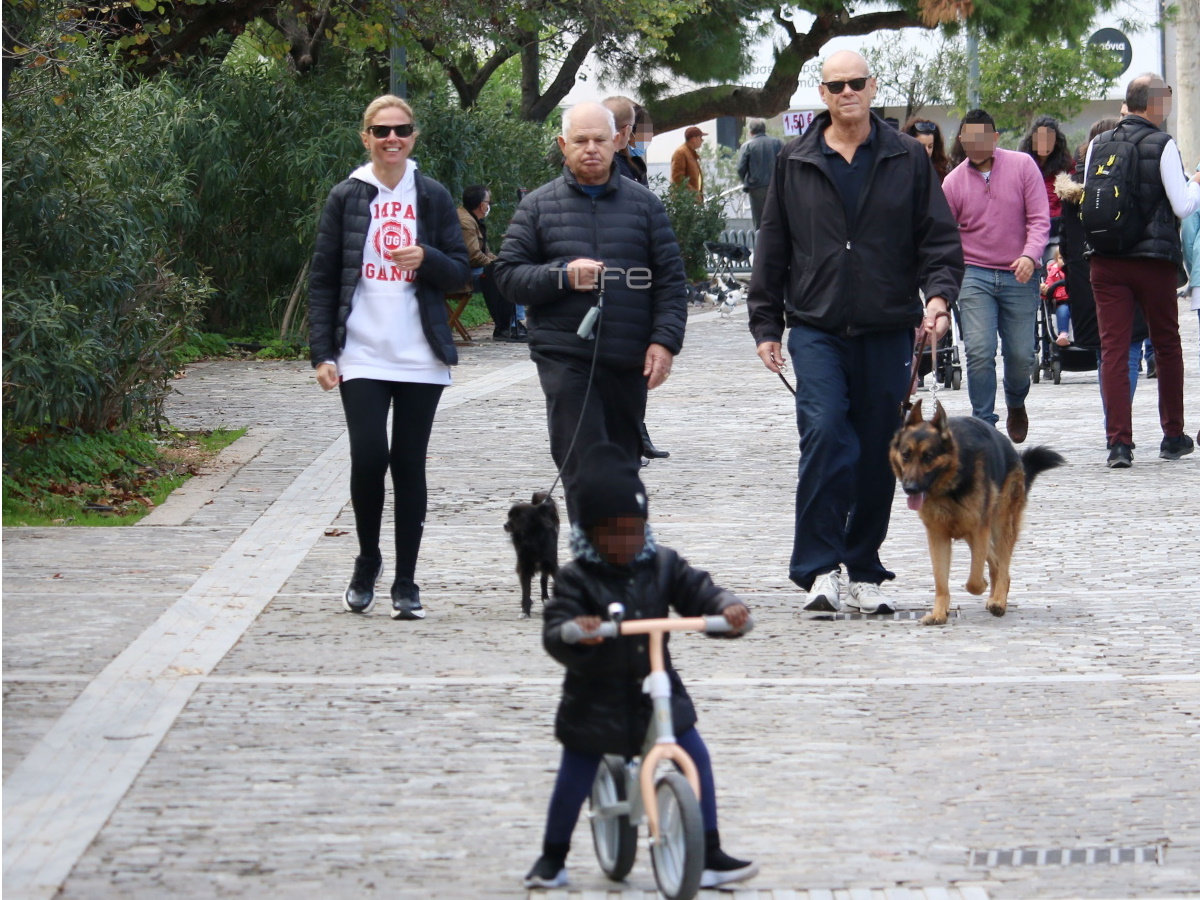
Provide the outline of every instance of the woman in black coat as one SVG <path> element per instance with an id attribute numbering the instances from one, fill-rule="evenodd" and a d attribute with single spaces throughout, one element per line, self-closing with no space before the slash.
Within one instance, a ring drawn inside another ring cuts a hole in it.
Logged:
<path id="1" fill-rule="evenodd" d="M 383 572 L 380 538 L 386 472 L 390 469 L 394 486 L 396 570 L 391 592 L 393 619 L 421 619 L 425 614 L 414 578 L 427 504 L 425 457 L 436 408 L 457 358 L 443 297 L 471 279 L 455 205 L 443 185 L 419 173 L 411 154 L 417 135 L 412 109 L 399 97 L 384 95 L 371 102 L 364 113 L 361 139 L 371 158 L 332 190 L 320 220 L 309 285 L 310 349 L 318 381 L 324 390 L 339 388 L 348 427 L 351 459 L 351 494 L 359 545 L 354 571 L 343 597 L 343 606 L 352 613 L 367 614 L 375 603 L 375 586 Z M 390 409 L 394 413 L 390 448 L 386 422 Z"/>

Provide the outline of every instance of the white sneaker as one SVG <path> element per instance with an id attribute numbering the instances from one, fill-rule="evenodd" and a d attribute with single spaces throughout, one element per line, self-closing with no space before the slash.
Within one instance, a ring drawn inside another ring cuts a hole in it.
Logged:
<path id="1" fill-rule="evenodd" d="M 841 610 L 844 587 L 841 570 L 837 568 L 823 575 L 818 576 L 807 596 L 806 602 L 803 608 L 809 611 L 816 611 L 835 612 Z"/>
<path id="2" fill-rule="evenodd" d="M 885 596 L 878 584 L 852 581 L 849 586 L 845 600 L 847 606 L 865 614 L 890 614 L 896 611 L 895 603 Z"/>

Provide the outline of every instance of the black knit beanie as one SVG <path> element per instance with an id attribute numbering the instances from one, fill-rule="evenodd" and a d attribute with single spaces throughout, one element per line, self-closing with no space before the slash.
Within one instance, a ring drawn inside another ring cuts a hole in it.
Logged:
<path id="1" fill-rule="evenodd" d="M 572 489 L 573 501 L 578 517 L 578 525 L 587 530 L 603 520 L 620 517 L 648 518 L 648 505 L 645 487 L 639 476 L 639 465 L 615 444 L 603 443 L 592 446 L 583 457 Z"/>

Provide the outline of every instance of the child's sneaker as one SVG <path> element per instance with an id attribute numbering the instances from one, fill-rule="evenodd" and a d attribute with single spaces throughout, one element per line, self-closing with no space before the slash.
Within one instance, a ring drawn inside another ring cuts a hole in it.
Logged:
<path id="1" fill-rule="evenodd" d="M 756 863 L 733 858 L 720 848 L 719 830 L 705 831 L 705 863 L 700 882 L 700 888 L 710 888 L 746 880 L 758 874 L 759 868 Z"/>
<path id="2" fill-rule="evenodd" d="M 526 888 L 554 888 L 563 887 L 568 884 L 568 876 L 564 862 L 543 854 L 537 861 L 526 876 L 524 883 Z"/>
<path id="3" fill-rule="evenodd" d="M 711 850 L 706 853 L 705 865 L 700 882 L 700 888 L 711 888 L 727 884 L 748 880 L 758 874 L 759 870 L 757 863 L 733 858 L 718 847 L 715 851 Z"/>

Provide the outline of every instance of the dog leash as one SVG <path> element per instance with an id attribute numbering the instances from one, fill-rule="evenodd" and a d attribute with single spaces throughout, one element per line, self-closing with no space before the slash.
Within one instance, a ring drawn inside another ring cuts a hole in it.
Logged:
<path id="1" fill-rule="evenodd" d="M 913 406 L 915 396 L 920 378 L 919 370 L 921 359 L 926 348 L 930 345 L 931 331 L 925 327 L 923 319 L 921 324 L 918 328 L 915 335 L 914 354 L 912 365 L 912 372 L 906 398 L 902 402 L 900 408 L 902 418 L 906 416 Z M 934 330 L 936 330 L 937 320 L 944 317 L 949 319 L 951 314 L 947 311 L 936 311 L 934 315 Z M 936 371 L 934 375 L 936 385 Z"/>
<path id="2" fill-rule="evenodd" d="M 562 476 L 563 469 L 573 450 L 580 431 L 594 381 L 594 375 L 598 358 L 599 337 L 601 332 L 604 291 L 602 286 L 598 292 L 596 305 L 588 312 L 578 332 L 582 338 L 585 331 L 593 342 L 593 354 L 586 388 L 579 418 L 570 443 L 563 459 L 563 465 L 557 469 L 556 476 L 551 486 L 545 493 L 545 497 L 537 505 L 549 501 Z"/>

